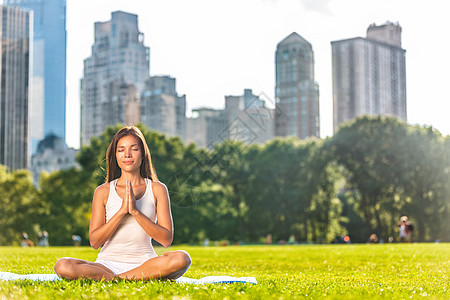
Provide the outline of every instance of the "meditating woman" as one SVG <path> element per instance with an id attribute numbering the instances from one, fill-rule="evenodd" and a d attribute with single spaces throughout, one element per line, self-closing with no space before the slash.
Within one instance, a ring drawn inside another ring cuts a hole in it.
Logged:
<path id="1" fill-rule="evenodd" d="M 73 258 L 60 258 L 55 265 L 55 271 L 60 277 L 68 279 L 77 279 L 81 278 L 99 280 L 125 279 L 138 280 L 165 279 L 176 279 L 185 273 L 191 264 L 190 256 L 184 251 L 171 251 L 159 256 L 155 253 L 151 242 L 152 238 L 165 247 L 171 246 L 173 238 L 173 224 L 167 187 L 157 179 L 156 173 L 151 161 L 150 151 L 140 130 L 133 126 L 128 126 L 119 130 L 115 135 L 106 153 L 107 167 L 107 175 L 106 182 L 98 187 L 94 192 L 89 232 L 90 244 L 95 250 L 103 245 L 96 261 L 92 262 Z"/>

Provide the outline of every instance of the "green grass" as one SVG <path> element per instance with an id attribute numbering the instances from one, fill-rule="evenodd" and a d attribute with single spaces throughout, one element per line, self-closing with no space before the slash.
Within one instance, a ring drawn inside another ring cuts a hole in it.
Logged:
<path id="1" fill-rule="evenodd" d="M 92 299 L 97 298 L 115 299 L 122 298 L 142 299 L 167 298 L 185 299 L 234 298 L 255 298 L 259 299 L 274 298 L 351 298 L 355 299 L 372 298 L 386 298 L 403 299 L 428 297 L 438 299 L 450 299 L 450 244 L 390 244 L 356 245 L 259 246 L 197 247 L 188 246 L 155 249 L 161 255 L 165 250 L 186 249 L 191 255 L 193 262 L 185 277 L 198 278 L 211 275 L 249 276 L 257 277 L 258 285 L 244 284 L 217 284 L 200 286 L 157 281 L 149 282 L 122 281 L 118 282 L 71 281 L 49 282 L 18 281 L 14 282 L 0 282 L 0 299 L 16 299 L 37 298 L 41 299 L 68 298 Z M 61 247 L 39 248 L 0 247 L 0 271 L 7 271 L 21 274 L 36 273 L 51 273 L 57 259 L 65 255 L 94 261 L 98 252 L 88 248 Z"/>

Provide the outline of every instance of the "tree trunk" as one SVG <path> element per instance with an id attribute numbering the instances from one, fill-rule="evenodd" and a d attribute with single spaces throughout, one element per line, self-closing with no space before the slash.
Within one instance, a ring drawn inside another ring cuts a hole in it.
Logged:
<path id="1" fill-rule="evenodd" d="M 364 215 L 364 219 L 366 227 L 366 238 L 368 238 L 373 232 L 372 233 L 372 228 L 370 224 L 371 218 L 371 214 L 369 205 L 366 204 L 367 202 L 365 198 L 365 196 L 361 196 L 363 201 L 360 202 L 362 202 L 364 206 L 362 207 Z"/>
<path id="2" fill-rule="evenodd" d="M 305 213 L 304 224 L 304 239 L 306 243 L 308 240 L 308 215 L 309 214 Z"/>
<path id="3" fill-rule="evenodd" d="M 317 242 L 317 236 L 316 223 L 313 219 L 311 222 L 312 239 L 313 242 Z"/>
<path id="4" fill-rule="evenodd" d="M 380 215 L 378 211 L 379 210 L 374 209 L 375 212 L 374 212 L 377 224 L 376 233 L 379 239 L 382 239 L 384 233 L 383 230 L 383 226 Z"/>
<path id="5" fill-rule="evenodd" d="M 422 214 L 421 214 L 416 217 L 417 225 L 415 229 L 417 235 L 414 234 L 414 230 L 412 234 L 417 237 L 417 241 L 420 242 L 424 242 L 425 240 L 425 223 L 424 218 Z M 415 225 L 414 223 L 413 225 Z"/>

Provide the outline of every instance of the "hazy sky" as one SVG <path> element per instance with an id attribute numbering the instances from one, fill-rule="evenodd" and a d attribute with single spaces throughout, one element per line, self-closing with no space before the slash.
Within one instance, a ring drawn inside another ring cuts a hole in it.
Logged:
<path id="1" fill-rule="evenodd" d="M 448 28 L 445 24 L 448 12 L 446 1 L 440 0 L 417 1 L 413 0 L 262 0 L 168 0 L 162 1 L 144 0 L 67 0 L 67 124 L 66 132 L 68 146 L 79 147 L 79 82 L 83 72 L 83 60 L 91 55 L 94 22 L 110 20 L 112 11 L 120 10 L 138 15 L 139 29 L 145 36 L 145 45 L 150 47 L 150 75 L 166 74 L 176 78 L 178 94 L 186 94 L 188 110 L 201 106 L 223 108 L 225 95 L 242 95 L 245 88 L 251 88 L 255 94 L 265 93 L 273 99 L 275 80 L 274 57 L 277 43 L 295 31 L 312 44 L 315 57 L 315 77 L 320 89 L 321 137 L 332 136 L 332 88 L 331 41 L 361 36 L 365 37 L 367 28 L 371 23 L 382 24 L 387 21 L 399 22 L 402 28 L 402 46 L 406 51 L 407 91 L 408 123 L 412 124 L 431 125 L 446 135 L 450 133 L 450 120 L 446 103 L 450 101 L 448 89 L 450 64 L 450 42 L 448 36 Z"/>

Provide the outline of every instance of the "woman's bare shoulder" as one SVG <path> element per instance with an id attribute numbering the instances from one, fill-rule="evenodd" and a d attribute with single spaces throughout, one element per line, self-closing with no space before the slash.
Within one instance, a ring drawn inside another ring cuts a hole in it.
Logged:
<path id="1" fill-rule="evenodd" d="M 94 193 L 94 199 L 98 198 L 100 199 L 104 199 L 108 197 L 109 195 L 110 183 L 108 182 L 109 183 L 104 183 L 97 187 Z"/>
<path id="2" fill-rule="evenodd" d="M 155 181 L 153 180 L 151 181 L 152 185 L 152 190 L 157 193 L 165 193 L 167 192 L 167 188 L 165 184 L 159 181 Z"/>

